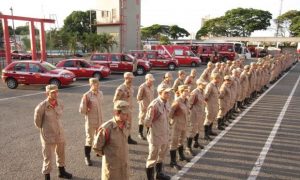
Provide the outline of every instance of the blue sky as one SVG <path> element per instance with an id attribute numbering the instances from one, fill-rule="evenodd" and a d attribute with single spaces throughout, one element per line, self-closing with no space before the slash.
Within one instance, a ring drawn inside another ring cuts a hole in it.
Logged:
<path id="1" fill-rule="evenodd" d="M 199 30 L 201 23 L 201 18 L 206 17 L 204 16 L 217 17 L 222 16 L 228 10 L 239 7 L 246 8 L 252 8 L 266 10 L 272 13 L 274 19 L 279 15 L 280 3 L 281 0 L 183 0 L 141 0 L 142 4 L 141 22 L 142 26 L 149 26 L 156 23 L 159 24 L 171 25 L 176 24 L 184 28 L 192 34 L 194 34 Z M 95 7 L 96 0 L 20 0 L 1 0 L 0 11 L 4 14 L 11 14 L 10 7 L 13 8 L 14 15 L 21 16 L 43 18 L 54 18 L 58 21 L 55 26 L 62 27 L 64 18 L 69 15 L 72 11 L 77 10 L 85 11 L 91 9 L 101 9 L 101 7 Z M 283 0 L 282 14 L 283 13 L 290 10 L 300 10 L 300 4 L 299 0 Z M 259 32 L 255 32 L 252 36 L 272 36 L 274 32 L 268 31 L 263 31 Z M 15 22 L 16 26 L 21 25 L 25 25 L 25 22 Z"/>

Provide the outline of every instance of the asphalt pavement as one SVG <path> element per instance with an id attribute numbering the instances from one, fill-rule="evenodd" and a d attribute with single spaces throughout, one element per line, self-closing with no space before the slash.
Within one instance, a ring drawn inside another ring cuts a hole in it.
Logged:
<path id="1" fill-rule="evenodd" d="M 203 151 L 197 150 L 198 154 L 191 163 L 178 162 L 185 167 L 179 173 L 168 166 L 170 159 L 166 157 L 164 170 L 175 179 L 257 179 L 300 179 L 300 144 L 299 140 L 300 130 L 300 111 L 299 107 L 300 101 L 300 91 L 298 81 L 300 69 L 300 63 L 293 68 L 264 94 L 254 101 L 250 107 L 240 114 L 226 130 L 222 132 L 210 143 L 200 140 L 206 147 Z M 21 85 L 15 90 L 8 89 L 1 81 L 0 86 L 0 155 L 1 159 L 0 168 L 0 179 L 42 179 L 43 175 L 41 174 L 42 160 L 41 145 L 39 137 L 39 131 L 33 124 L 33 114 L 35 106 L 45 98 L 44 86 L 31 86 Z M 78 109 L 82 94 L 89 90 L 88 79 L 80 79 L 70 86 L 59 91 L 59 97 L 63 100 L 65 109 L 62 119 L 66 138 L 66 169 L 73 174 L 74 179 L 100 179 L 101 169 L 101 158 L 92 155 L 93 166 L 89 167 L 84 164 L 84 149 L 85 137 L 83 116 L 79 114 Z M 138 106 L 135 102 L 134 107 L 135 123 L 133 124 L 132 137 L 138 141 L 138 145 L 130 145 L 129 151 L 130 163 L 130 179 L 137 180 L 146 179 L 144 168 L 148 152 L 147 142 L 137 138 L 137 122 Z M 109 120 L 112 116 L 112 100 L 116 87 L 123 82 L 122 74 L 114 74 L 108 78 L 101 81 L 101 89 L 104 95 L 104 119 Z M 151 73 L 156 77 L 155 86 L 159 84 L 166 70 L 153 70 Z M 137 76 L 134 80 L 135 97 L 139 86 L 144 80 L 144 76 Z M 51 179 L 57 179 L 57 170 L 54 163 Z M 201 65 L 197 69 L 198 77 L 206 66 Z M 184 69 L 189 73 L 191 68 L 185 67 L 179 69 Z M 175 70 L 172 75 L 176 77 Z"/>

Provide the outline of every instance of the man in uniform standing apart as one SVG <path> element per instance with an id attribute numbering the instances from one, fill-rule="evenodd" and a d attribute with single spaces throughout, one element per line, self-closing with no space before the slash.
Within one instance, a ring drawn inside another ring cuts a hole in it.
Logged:
<path id="1" fill-rule="evenodd" d="M 43 101 L 35 108 L 34 117 L 34 122 L 36 127 L 40 129 L 40 136 L 42 145 L 43 163 L 42 173 L 45 175 L 45 180 L 50 180 L 50 173 L 52 169 L 52 161 L 53 157 L 52 156 L 55 151 L 56 157 L 56 161 L 58 168 L 59 172 L 58 177 L 68 179 L 72 179 L 72 174 L 65 171 L 65 141 L 63 128 L 60 122 L 60 118 L 63 112 L 63 106 L 62 102 L 58 100 L 58 87 L 55 85 L 46 85 L 46 92 L 47 98 Z"/>
<path id="2" fill-rule="evenodd" d="M 130 131 L 132 127 L 132 120 L 133 100 L 133 95 L 134 91 L 132 86 L 132 82 L 134 77 L 132 73 L 131 72 L 127 72 L 125 73 L 124 74 L 124 78 L 125 82 L 119 86 L 116 90 L 113 100 L 114 103 L 119 100 L 122 100 L 128 102 L 130 110 L 129 114 L 127 115 L 130 116 L 126 119 L 128 119 L 129 132 L 128 141 L 129 144 L 137 144 L 137 142 L 131 138 L 130 133 Z"/>
<path id="3" fill-rule="evenodd" d="M 145 120 L 145 126 L 149 128 L 149 132 L 147 137 L 149 144 L 149 153 L 146 164 L 146 171 L 148 180 L 154 180 L 154 166 L 156 166 L 156 179 L 167 180 L 171 178 L 162 172 L 163 161 L 168 151 L 169 141 L 169 122 L 168 118 L 169 110 L 169 106 L 168 99 L 170 98 L 172 89 L 166 86 L 159 86 L 157 89 L 159 96 L 151 102 L 148 108 L 147 113 Z"/>
<path id="4" fill-rule="evenodd" d="M 129 180 L 129 170 L 128 145 L 127 141 L 128 133 L 128 129 L 127 125 L 130 114 L 130 105 L 126 101 L 118 100 L 114 102 L 114 117 L 110 120 L 101 125 L 97 133 L 96 137 L 94 141 L 93 150 L 99 155 L 103 156 L 102 161 L 102 165 L 101 180 Z"/>
<path id="5" fill-rule="evenodd" d="M 208 135 L 214 135 L 212 136 L 218 135 L 212 131 L 212 127 L 214 122 L 216 119 L 218 111 L 219 106 L 218 104 L 219 92 L 218 87 L 221 80 L 221 78 L 219 74 L 212 74 L 211 77 L 212 80 L 211 81 L 206 87 L 204 93 L 204 97 L 207 104 L 206 105 L 206 117 L 204 122 L 205 140 L 211 140 L 210 136 Z"/>
<path id="6" fill-rule="evenodd" d="M 90 157 L 91 148 L 96 130 L 99 128 L 103 121 L 102 104 L 103 100 L 103 96 L 102 91 L 99 91 L 100 81 L 96 78 L 90 78 L 89 81 L 90 86 L 90 90 L 83 95 L 79 108 L 79 112 L 84 115 L 85 115 L 85 124 L 86 140 L 84 149 L 85 155 L 85 161 L 86 165 L 91 166 L 92 164 Z"/>
<path id="7" fill-rule="evenodd" d="M 137 97 L 137 98 L 139 105 L 139 123 L 138 121 L 139 127 L 139 135 L 138 137 L 143 140 L 147 140 L 146 139 L 143 134 L 144 120 L 146 115 L 147 109 L 150 103 L 154 98 L 154 90 L 153 83 L 155 79 L 154 78 L 152 74 L 148 74 L 145 76 L 145 80 L 147 80 L 142 84 L 140 86 L 138 90 Z"/>

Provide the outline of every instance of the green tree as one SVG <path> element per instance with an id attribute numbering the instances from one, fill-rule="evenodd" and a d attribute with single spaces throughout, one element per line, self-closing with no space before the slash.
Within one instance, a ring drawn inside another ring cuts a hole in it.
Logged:
<path id="1" fill-rule="evenodd" d="M 27 25 L 25 26 L 20 26 L 16 27 L 15 32 L 16 35 L 28 35 L 29 33 L 29 26 Z M 35 35 L 39 35 L 39 31 L 36 27 L 35 30 Z"/>
<path id="2" fill-rule="evenodd" d="M 168 36 L 161 36 L 159 40 L 161 45 L 166 45 L 170 44 L 170 40 L 169 40 Z"/>
<path id="3" fill-rule="evenodd" d="M 196 39 L 201 39 L 202 36 L 207 36 L 211 35 L 216 36 L 228 36 L 231 34 L 226 30 L 229 28 L 224 16 L 222 16 L 217 18 L 211 19 L 205 22 L 203 26 L 196 34 Z"/>
<path id="4" fill-rule="evenodd" d="M 99 44 L 97 45 L 99 45 L 97 49 L 98 50 L 101 52 L 110 52 L 112 50 L 113 46 L 114 46 L 118 45 L 114 37 L 114 36 L 111 35 L 107 33 L 102 33 L 98 35 L 97 36 L 97 41 Z"/>
<path id="5" fill-rule="evenodd" d="M 272 19 L 272 15 L 270 12 L 266 11 L 249 8 L 250 9 L 236 8 L 238 9 L 233 9 L 226 12 L 225 15 L 214 19 L 208 20 L 204 25 L 197 33 L 196 37 L 199 38 L 202 36 L 208 35 L 210 34 L 216 36 L 239 36 L 246 37 L 251 35 L 251 33 L 257 30 L 265 30 L 270 24 L 270 20 Z"/>
<path id="6" fill-rule="evenodd" d="M 291 36 L 300 36 L 299 28 L 300 26 L 299 18 L 300 16 L 300 11 L 295 10 L 291 10 L 285 13 L 280 16 L 278 16 L 275 22 L 279 24 L 277 25 L 284 30 L 282 31 L 287 31 L 289 32 Z"/>
<path id="7" fill-rule="evenodd" d="M 183 28 L 180 27 L 176 25 L 173 25 L 169 27 L 169 31 L 168 32 L 169 36 L 173 39 L 177 39 L 181 37 L 187 37 L 191 34 L 188 31 Z"/>
<path id="8" fill-rule="evenodd" d="M 270 12 L 251 8 L 248 9 L 238 8 L 237 9 L 233 9 L 225 13 L 225 19 L 228 24 L 229 24 L 231 36 L 239 36 L 246 37 L 251 35 L 251 33 L 257 30 L 266 30 L 269 25 L 270 27 L 270 20 L 272 19 L 272 15 Z"/>

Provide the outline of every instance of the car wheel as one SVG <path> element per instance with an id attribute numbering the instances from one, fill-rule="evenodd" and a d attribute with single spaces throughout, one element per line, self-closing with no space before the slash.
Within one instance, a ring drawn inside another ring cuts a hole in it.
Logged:
<path id="1" fill-rule="evenodd" d="M 102 78 L 102 75 L 98 72 L 97 72 L 93 74 L 93 77 L 98 79 L 99 80 L 103 79 Z"/>
<path id="2" fill-rule="evenodd" d="M 8 88 L 12 89 L 16 89 L 18 87 L 18 83 L 14 78 L 10 78 L 8 79 L 7 79 L 6 83 Z"/>
<path id="3" fill-rule="evenodd" d="M 55 85 L 59 88 L 61 87 L 61 82 L 57 79 L 51 79 L 50 82 L 50 84 Z"/>
<path id="4" fill-rule="evenodd" d="M 192 67 L 196 67 L 197 64 L 194 62 L 192 62 L 191 65 Z"/>
<path id="5" fill-rule="evenodd" d="M 137 69 L 136 74 L 139 75 L 144 75 L 145 74 L 145 70 L 142 66 L 138 66 Z"/>
<path id="6" fill-rule="evenodd" d="M 173 63 L 171 63 L 168 65 L 168 69 L 172 71 L 174 71 L 176 69 L 176 65 Z"/>

